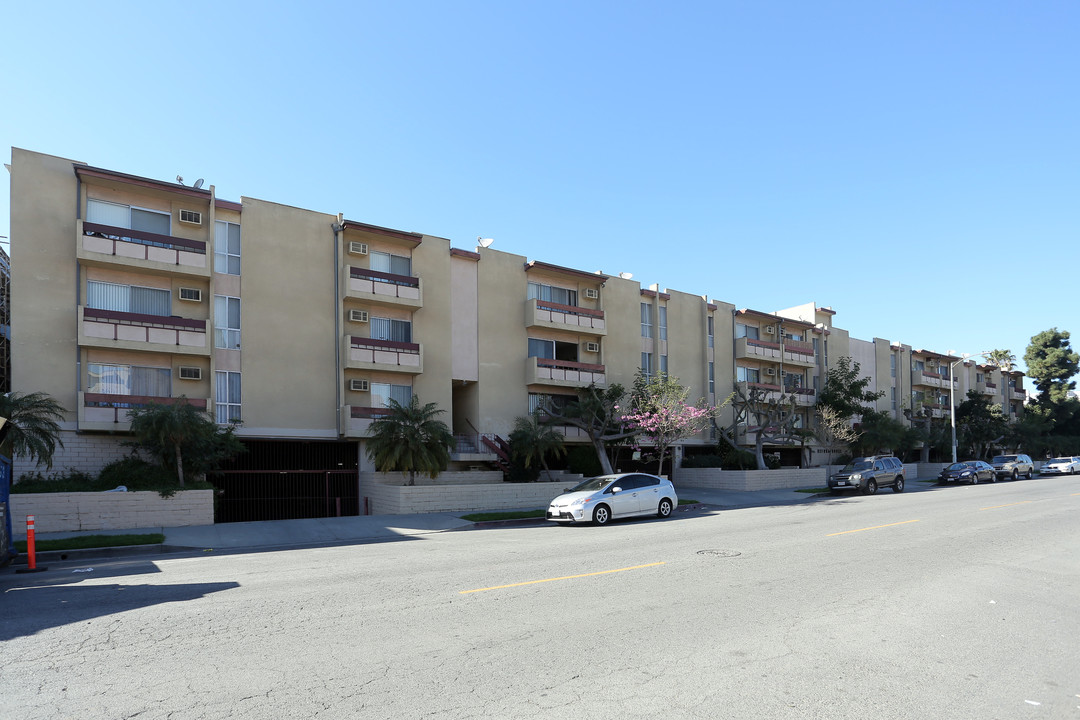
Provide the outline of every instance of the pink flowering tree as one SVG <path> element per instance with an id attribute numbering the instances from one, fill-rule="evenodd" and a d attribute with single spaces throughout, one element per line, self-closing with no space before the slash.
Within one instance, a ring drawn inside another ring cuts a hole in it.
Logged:
<path id="1" fill-rule="evenodd" d="M 652 376 L 646 376 L 639 371 L 631 395 L 633 408 L 622 415 L 622 420 L 628 429 L 636 429 L 639 434 L 651 440 L 658 458 L 657 474 L 661 474 L 667 452 L 672 445 L 683 439 L 700 433 L 710 425 L 717 408 L 708 406 L 704 398 L 694 405 L 685 402 L 690 390 L 680 384 L 677 377 L 662 373 Z"/>

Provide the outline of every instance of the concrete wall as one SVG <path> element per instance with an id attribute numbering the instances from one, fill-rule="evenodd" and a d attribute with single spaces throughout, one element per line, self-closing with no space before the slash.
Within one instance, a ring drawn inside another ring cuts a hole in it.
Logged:
<path id="1" fill-rule="evenodd" d="M 175 527 L 210 525 L 214 523 L 213 489 L 180 491 L 170 498 L 163 498 L 156 492 L 96 492 L 11 494 L 10 499 L 14 537 L 24 539 L 26 535 L 26 515 L 35 515 L 35 532 L 42 533 L 99 530 L 106 531 L 142 528 Z"/>
<path id="2" fill-rule="evenodd" d="M 827 484 L 825 468 L 817 468 L 782 470 L 744 471 L 722 470 L 711 468 L 679 468 L 676 472 L 674 484 L 681 493 L 682 488 L 704 488 L 740 491 L 749 491 L 794 488 L 823 487 Z"/>
<path id="3" fill-rule="evenodd" d="M 417 475 L 415 481 L 417 486 L 450 485 L 498 484 L 503 482 L 503 473 L 499 471 L 452 471 L 441 473 L 434 479 L 424 475 Z M 359 475 L 361 488 L 365 488 L 373 484 L 388 485 L 404 485 L 408 483 L 408 476 L 398 473 L 362 472 Z"/>
<path id="4" fill-rule="evenodd" d="M 552 499 L 563 493 L 564 483 L 518 483 L 428 486 L 401 486 L 372 483 L 364 486 L 364 495 L 368 503 L 368 511 L 372 514 L 403 514 L 437 512 L 479 512 L 493 510 L 509 510 L 546 508 Z"/>

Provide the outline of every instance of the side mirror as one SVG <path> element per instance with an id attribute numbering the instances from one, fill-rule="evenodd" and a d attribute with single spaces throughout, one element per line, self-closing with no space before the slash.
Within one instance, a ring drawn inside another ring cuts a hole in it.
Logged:
<path id="1" fill-rule="evenodd" d="M 622 491 L 622 487 L 614 487 L 609 491 L 613 494 L 618 493 Z"/>

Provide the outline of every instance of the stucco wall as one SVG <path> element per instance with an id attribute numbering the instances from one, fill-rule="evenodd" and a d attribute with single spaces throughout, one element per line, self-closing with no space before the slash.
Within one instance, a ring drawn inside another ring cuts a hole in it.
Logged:
<path id="1" fill-rule="evenodd" d="M 811 468 L 805 469 L 746 471 L 722 470 L 711 468 L 678 468 L 674 483 L 676 488 L 693 487 L 725 490 L 744 491 L 811 487 L 823 487 L 827 482 L 824 468 Z"/>
<path id="2" fill-rule="evenodd" d="M 479 512 L 493 510 L 532 509 L 546 507 L 550 500 L 562 493 L 566 483 L 519 483 L 425 486 L 402 486 L 373 483 L 364 487 L 364 495 L 368 503 L 368 512 L 372 514 L 401 514 L 439 512 Z"/>
<path id="3" fill-rule="evenodd" d="M 213 501 L 213 490 L 180 491 L 170 498 L 163 498 L 156 492 L 105 492 L 12 494 L 10 498 L 14 536 L 22 540 L 26 535 L 26 515 L 35 515 L 36 533 L 64 532 L 94 530 L 127 530 L 141 528 L 174 527 L 209 525 L 214 524 Z"/>

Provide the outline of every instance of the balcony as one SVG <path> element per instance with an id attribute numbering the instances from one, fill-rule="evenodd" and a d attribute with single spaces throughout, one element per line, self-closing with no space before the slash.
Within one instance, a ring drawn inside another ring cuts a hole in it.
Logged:
<path id="1" fill-rule="evenodd" d="M 364 301 L 369 303 L 417 309 L 423 306 L 423 296 L 421 278 L 382 272 L 347 265 L 343 270 L 343 285 L 346 297 Z"/>
<path id="2" fill-rule="evenodd" d="M 789 340 L 784 340 L 782 344 L 783 354 L 783 362 L 786 364 L 808 367 L 815 367 L 816 363 L 813 344 L 801 341 Z"/>
<path id="3" fill-rule="evenodd" d="M 97 309 L 79 306 L 78 343 L 83 346 L 194 355 L 208 355 L 210 351 L 207 329 L 207 321 L 173 316 L 162 316 Z"/>
<path id="4" fill-rule="evenodd" d="M 768 341 L 757 340 L 745 338 L 736 338 L 735 345 L 736 359 L 744 359 L 761 360 L 778 364 L 781 360 L 781 347 L 779 343 Z"/>
<path id="5" fill-rule="evenodd" d="M 161 404 L 176 404 L 185 398 L 144 396 L 78 392 L 78 426 L 80 431 L 130 432 L 130 419 L 128 414 L 131 409 L 145 407 L 152 403 Z M 202 398 L 186 398 L 187 402 L 198 409 L 205 410 L 210 406 L 210 400 Z"/>
<path id="6" fill-rule="evenodd" d="M 530 328 L 537 327 L 560 330 L 567 330 L 579 333 L 601 336 L 607 335 L 604 312 L 599 310 L 567 305 L 534 299 L 529 299 L 526 304 L 525 325 Z"/>
<path id="7" fill-rule="evenodd" d="M 525 381 L 527 385 L 537 384 L 576 388 L 582 388 L 594 383 L 599 386 L 606 386 L 605 366 L 601 365 L 534 357 L 530 357 L 526 359 Z"/>
<path id="8" fill-rule="evenodd" d="M 816 401 L 816 391 L 812 388 L 793 388 L 789 387 L 784 390 L 789 396 L 794 397 L 796 405 L 803 407 L 813 406 Z"/>
<path id="9" fill-rule="evenodd" d="M 77 256 L 80 261 L 89 264 L 110 267 L 122 266 L 158 274 L 181 274 L 208 278 L 212 272 L 208 259 L 206 242 L 118 227 L 91 223 L 80 220 L 77 224 Z"/>
<path id="10" fill-rule="evenodd" d="M 999 394 L 998 386 L 994 383 L 980 381 L 976 383 L 976 392 L 990 396 L 995 396 Z"/>
<path id="11" fill-rule="evenodd" d="M 383 407 L 343 406 L 341 413 L 341 424 L 343 435 L 347 437 L 366 437 L 370 435 L 370 426 L 375 420 L 388 414 L 388 409 Z"/>
<path id="12" fill-rule="evenodd" d="M 750 397 L 752 391 L 757 391 L 757 396 L 759 399 L 767 402 L 778 401 L 782 393 L 782 388 L 778 385 L 766 383 L 740 381 L 736 384 L 740 394 L 745 397 Z"/>
<path id="13" fill-rule="evenodd" d="M 935 372 L 915 370 L 912 377 L 912 382 L 913 386 L 942 387 L 946 387 L 950 386 L 947 380 L 943 380 L 941 375 Z"/>
<path id="14" fill-rule="evenodd" d="M 421 344 L 372 339 L 348 335 L 343 338 L 342 352 L 346 368 L 353 369 L 399 372 L 418 374 L 423 373 L 423 352 Z"/>

